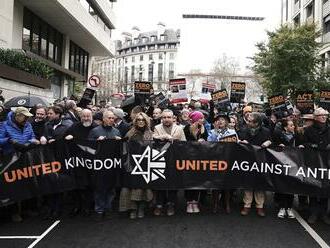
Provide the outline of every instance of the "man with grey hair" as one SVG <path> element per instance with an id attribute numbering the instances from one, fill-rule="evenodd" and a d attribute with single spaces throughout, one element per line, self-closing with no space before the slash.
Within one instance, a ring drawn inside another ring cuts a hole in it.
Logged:
<path id="1" fill-rule="evenodd" d="M 106 212 L 111 209 L 111 204 L 113 197 L 113 190 L 115 182 L 115 176 L 111 175 L 110 174 L 110 178 L 97 174 L 95 178 L 96 184 L 94 189 L 95 211 L 97 215 L 97 220 L 100 220 L 106 216 Z M 113 112 L 109 110 L 105 110 L 103 113 L 103 124 L 92 129 L 88 137 L 89 139 L 94 140 L 117 139 L 121 139 L 121 135 L 118 129 L 114 128 L 115 120 L 115 116 Z M 101 183 L 106 181 L 108 184 Z"/>
<path id="2" fill-rule="evenodd" d="M 153 137 L 155 139 L 166 141 L 171 141 L 175 140 L 186 141 L 186 138 L 183 130 L 181 126 L 174 124 L 173 111 L 169 110 L 170 109 L 165 109 L 162 113 L 162 124 L 156 125 L 154 130 Z M 167 208 L 166 212 L 167 216 L 171 216 L 175 214 L 175 210 L 174 205 L 176 198 L 177 191 L 173 190 L 158 190 L 156 193 L 156 207 L 154 210 L 154 216 L 160 216 L 163 211 L 163 207 L 166 203 Z"/>
<path id="3" fill-rule="evenodd" d="M 321 107 L 316 109 L 313 114 L 314 120 L 314 124 L 306 128 L 304 135 L 305 144 L 303 145 L 306 147 L 311 147 L 316 149 L 325 151 L 329 152 L 330 148 L 330 127 L 328 119 L 329 112 Z M 330 225 L 330 220 L 327 215 L 328 203 L 328 198 L 322 197 L 318 197 L 310 196 L 309 199 L 310 207 L 309 205 L 311 214 L 308 219 L 308 223 L 312 224 L 316 223 L 319 218 L 326 224 Z M 328 159 L 323 157 L 324 160 Z"/>

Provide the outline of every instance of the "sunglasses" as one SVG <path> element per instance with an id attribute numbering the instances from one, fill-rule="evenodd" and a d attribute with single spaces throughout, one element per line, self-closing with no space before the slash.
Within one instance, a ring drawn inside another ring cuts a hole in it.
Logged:
<path id="1" fill-rule="evenodd" d="M 143 119 L 137 119 L 137 121 L 145 122 L 147 120 Z"/>

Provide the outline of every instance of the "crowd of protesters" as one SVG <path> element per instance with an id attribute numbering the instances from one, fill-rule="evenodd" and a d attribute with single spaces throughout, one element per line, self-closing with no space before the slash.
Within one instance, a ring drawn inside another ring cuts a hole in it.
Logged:
<path id="1" fill-rule="evenodd" d="M 316 108 L 313 114 L 302 115 L 296 108 L 292 113 L 286 112 L 279 116 L 271 112 L 267 113 L 253 112 L 252 106 L 246 105 L 231 111 L 222 111 L 216 108 L 212 102 L 204 106 L 199 102 L 166 108 L 134 106 L 127 114 L 120 107 L 89 105 L 83 109 L 77 106 L 74 100 L 65 100 L 57 103 L 51 107 L 43 106 L 36 106 L 30 110 L 23 107 L 18 107 L 11 112 L 0 105 L 0 140 L 1 156 L 28 149 L 38 145 L 45 145 L 60 139 L 68 140 L 81 139 L 90 140 L 119 139 L 137 140 L 141 141 L 146 140 L 212 142 L 237 142 L 264 147 L 295 147 L 299 148 L 310 147 L 327 150 L 330 146 L 330 132 L 328 112 L 322 108 Z M 109 182 L 109 187 L 93 187 L 86 185 L 70 192 L 48 195 L 41 198 L 23 201 L 9 207 L 13 222 L 21 222 L 23 215 L 39 215 L 46 219 L 51 218 L 57 218 L 63 214 L 63 206 L 66 198 L 70 198 L 72 202 L 71 216 L 82 214 L 88 216 L 92 214 L 98 219 L 102 219 L 106 217 L 114 201 L 118 200 L 118 211 L 127 212 L 128 217 L 132 219 L 144 217 L 146 208 L 151 207 L 153 215 L 158 216 L 163 215 L 172 216 L 176 213 L 177 190 L 159 190 L 122 188 L 115 190 Z M 235 189 L 229 190 L 215 189 L 210 192 L 189 189 L 184 192 L 186 203 L 186 213 L 195 214 L 201 211 L 200 207 L 206 194 L 210 193 L 212 199 L 211 206 L 214 213 L 218 213 L 221 199 L 226 213 L 232 213 L 231 202 Z M 310 215 L 307 222 L 314 223 L 319 219 L 329 225 L 330 221 L 327 215 L 328 199 L 304 196 L 299 196 L 299 204 L 309 207 Z M 249 215 L 254 199 L 257 216 L 265 217 L 265 192 L 252 189 L 244 189 L 243 194 L 241 216 Z M 274 199 L 278 206 L 278 218 L 296 218 L 292 210 L 294 195 L 290 194 L 274 193 Z M 83 177 L 87 175 L 77 170 L 76 177 Z"/>

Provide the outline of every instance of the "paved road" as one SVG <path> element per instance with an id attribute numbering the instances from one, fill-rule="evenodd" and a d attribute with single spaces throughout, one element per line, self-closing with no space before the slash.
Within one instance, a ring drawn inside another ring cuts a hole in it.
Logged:
<path id="1" fill-rule="evenodd" d="M 211 247 L 244 247 L 248 248 L 267 247 L 284 247 L 297 248 L 306 247 L 311 248 L 320 246 L 302 226 L 297 220 L 281 220 L 276 217 L 276 211 L 272 204 L 267 209 L 267 218 L 257 217 L 254 211 L 247 217 L 239 216 L 239 207 L 236 203 L 234 207 L 235 212 L 229 215 L 223 213 L 212 214 L 210 209 L 204 209 L 200 215 L 189 216 L 184 213 L 184 204 L 180 203 L 180 209 L 174 217 L 154 217 L 149 214 L 142 220 L 130 220 L 125 216 L 115 213 L 108 219 L 102 222 L 97 222 L 90 218 L 79 217 L 73 218 L 64 217 L 59 224 L 44 237 L 35 247 L 49 248 L 68 247 L 72 248 L 79 247 L 105 247 L 136 248 L 140 247 L 147 248 L 155 247 L 159 248 L 180 247 L 200 248 Z M 0 236 L 15 235 L 41 235 L 54 221 L 43 221 L 35 218 L 26 220 L 22 224 L 4 223 L 0 224 Z M 19 248 L 28 247 L 34 240 L 9 239 L 5 240 L 0 239 L 0 248 Z M 330 227 L 321 222 L 312 227 L 322 238 L 326 242 L 330 245 Z"/>

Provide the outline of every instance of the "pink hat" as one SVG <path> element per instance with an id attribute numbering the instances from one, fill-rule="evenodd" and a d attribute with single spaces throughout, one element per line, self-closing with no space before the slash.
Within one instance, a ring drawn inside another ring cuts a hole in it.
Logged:
<path id="1" fill-rule="evenodd" d="M 202 113 L 199 111 L 194 111 L 189 114 L 189 118 L 191 119 L 192 123 L 194 123 L 201 119 L 205 118 L 204 117 L 203 113 Z"/>

